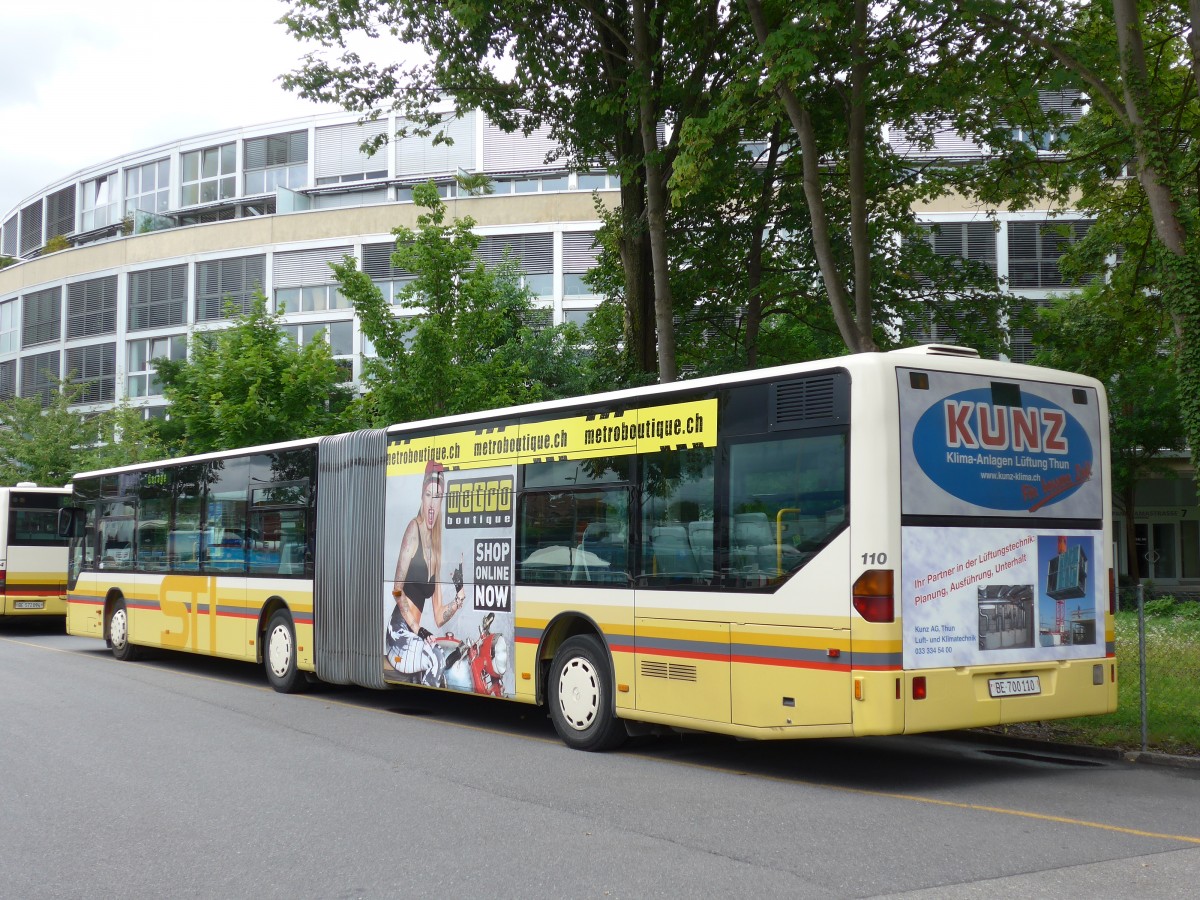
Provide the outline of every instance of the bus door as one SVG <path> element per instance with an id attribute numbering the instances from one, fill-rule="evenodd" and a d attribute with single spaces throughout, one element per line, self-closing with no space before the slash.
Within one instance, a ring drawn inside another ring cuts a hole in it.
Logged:
<path id="1" fill-rule="evenodd" d="M 728 445 L 728 525 L 718 544 L 727 547 L 722 582 L 733 622 L 731 638 L 732 717 L 735 724 L 766 728 L 847 724 L 850 720 L 851 693 L 849 611 L 843 588 L 848 561 L 847 506 L 847 442 L 844 430 L 776 427 L 773 431 Z"/>
<path id="2" fill-rule="evenodd" d="M 637 709 L 723 723 L 731 722 L 730 661 L 730 624 L 725 610 L 712 611 L 710 600 L 715 585 L 715 448 L 702 447 L 685 450 L 669 450 L 643 457 L 640 476 L 641 492 L 638 514 L 642 548 L 635 602 L 635 688 Z"/>

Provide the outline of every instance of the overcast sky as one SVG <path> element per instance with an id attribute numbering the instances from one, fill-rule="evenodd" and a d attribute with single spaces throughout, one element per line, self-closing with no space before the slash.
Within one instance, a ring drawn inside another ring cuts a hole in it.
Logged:
<path id="1" fill-rule="evenodd" d="M 276 21 L 288 7 L 279 0 L 0 0 L 0 217 L 40 189 L 79 170 L 131 151 L 210 131 L 328 111 L 283 90 L 276 78 L 295 67 L 308 47 L 294 40 Z"/>

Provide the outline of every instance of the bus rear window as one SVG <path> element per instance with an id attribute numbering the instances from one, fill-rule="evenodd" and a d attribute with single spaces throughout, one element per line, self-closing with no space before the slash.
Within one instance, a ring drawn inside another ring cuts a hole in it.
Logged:
<path id="1" fill-rule="evenodd" d="M 8 542 L 10 546 L 65 546 L 67 542 L 66 538 L 60 538 L 57 533 L 58 510 L 60 505 L 60 495 L 26 494 L 13 494 L 10 499 L 10 509 Z"/>

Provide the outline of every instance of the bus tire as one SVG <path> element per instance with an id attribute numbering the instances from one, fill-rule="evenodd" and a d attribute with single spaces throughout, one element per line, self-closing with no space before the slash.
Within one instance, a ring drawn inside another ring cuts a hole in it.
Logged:
<path id="1" fill-rule="evenodd" d="M 627 735 L 623 723 L 614 715 L 613 682 L 608 655 L 599 641 L 590 635 L 578 635 L 564 641 L 555 654 L 551 665 L 548 692 L 548 702 L 551 719 L 560 738 L 571 748 L 586 751 L 600 751 L 614 749 L 624 742 Z"/>
<path id="2" fill-rule="evenodd" d="M 129 616 L 126 604 L 123 599 L 116 599 L 111 607 L 107 626 L 108 642 L 114 657 L 122 661 L 135 661 L 139 655 L 138 648 L 130 640 Z"/>
<path id="3" fill-rule="evenodd" d="M 275 690 L 282 693 L 297 693 L 305 689 L 308 683 L 302 672 L 298 669 L 295 631 L 292 617 L 286 609 L 279 609 L 272 614 L 268 622 L 264 644 L 263 661 L 268 681 Z"/>

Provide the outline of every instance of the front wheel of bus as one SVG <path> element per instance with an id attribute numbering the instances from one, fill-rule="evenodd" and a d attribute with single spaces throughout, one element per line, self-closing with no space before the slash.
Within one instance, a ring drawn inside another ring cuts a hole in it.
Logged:
<path id="1" fill-rule="evenodd" d="M 276 691 L 283 693 L 295 693 L 301 691 L 307 683 L 303 674 L 298 670 L 295 631 L 291 615 L 285 610 L 281 609 L 272 614 L 267 627 L 264 656 L 264 665 L 269 682 Z"/>
<path id="2" fill-rule="evenodd" d="M 114 602 L 109 615 L 108 628 L 108 641 L 115 658 L 122 661 L 134 661 L 138 655 L 137 647 L 130 642 L 129 635 L 129 618 L 127 606 L 123 600 L 119 599 Z"/>
<path id="3" fill-rule="evenodd" d="M 580 635 L 568 639 L 558 648 L 551 666 L 549 689 L 550 714 L 559 737 L 571 748 L 588 751 L 610 750 L 618 746 L 626 739 L 625 729 L 614 713 L 611 669 L 605 649 L 595 637 Z"/>

